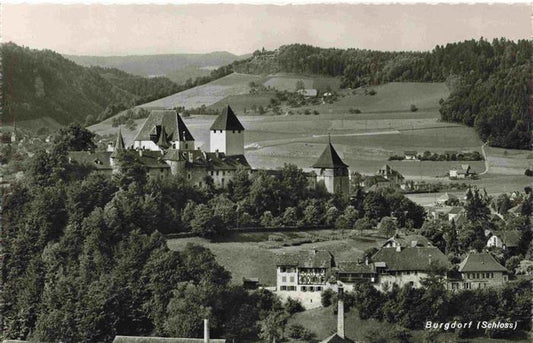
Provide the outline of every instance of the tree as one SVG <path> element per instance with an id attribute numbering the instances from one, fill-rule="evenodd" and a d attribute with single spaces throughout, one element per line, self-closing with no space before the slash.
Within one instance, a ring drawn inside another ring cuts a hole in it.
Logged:
<path id="1" fill-rule="evenodd" d="M 379 224 L 378 225 L 378 230 L 383 234 L 388 237 L 390 237 L 395 233 L 398 228 L 393 218 L 389 217 L 383 217 Z"/>
<path id="2" fill-rule="evenodd" d="M 262 341 L 266 343 L 271 343 L 274 339 L 278 342 L 282 340 L 284 336 L 284 331 L 287 321 L 287 316 L 284 312 L 280 311 L 272 311 L 267 317 L 260 321 L 260 330 L 259 337 Z"/>
<path id="3" fill-rule="evenodd" d="M 489 218 L 490 213 L 490 209 L 488 207 L 486 202 L 481 196 L 477 187 L 473 192 L 469 189 L 467 193 L 467 197 L 465 207 L 467 219 L 471 222 L 479 221 L 482 222 L 487 222 Z"/>
<path id="4" fill-rule="evenodd" d="M 195 207 L 194 212 L 194 216 L 191 222 L 191 231 L 196 234 L 202 237 L 212 237 L 224 229 L 220 216 L 215 215 L 213 209 L 207 205 L 203 204 L 200 204 Z"/>
<path id="5" fill-rule="evenodd" d="M 78 124 L 70 124 L 67 128 L 63 128 L 59 130 L 57 134 L 54 138 L 54 142 L 56 149 L 69 151 L 79 151 L 92 150 L 96 148 L 96 146 L 93 141 L 95 134 L 88 130 L 82 127 Z"/>
<path id="6" fill-rule="evenodd" d="M 364 215 L 372 219 L 380 220 L 381 218 L 390 214 L 390 209 L 387 203 L 385 198 L 379 193 L 375 192 L 369 192 L 366 196 L 363 202 Z"/>

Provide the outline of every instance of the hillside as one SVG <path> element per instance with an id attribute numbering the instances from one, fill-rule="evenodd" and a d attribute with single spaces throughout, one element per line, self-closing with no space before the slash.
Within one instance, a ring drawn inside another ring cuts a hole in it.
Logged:
<path id="1" fill-rule="evenodd" d="M 4 79 L 3 96 L 3 107 L 6 111 L 3 121 L 6 125 L 15 121 L 24 121 L 40 119 L 45 117 L 60 124 L 66 124 L 73 121 L 84 123 L 103 119 L 125 108 L 179 91 L 179 86 L 165 78 L 155 78 L 149 79 L 132 75 L 116 69 L 92 68 L 80 66 L 56 53 L 49 50 L 36 50 L 18 46 L 13 43 L 8 43 L 1 46 Z"/>
<path id="2" fill-rule="evenodd" d="M 524 40 L 515 42 L 504 39 L 496 39 L 491 42 L 481 39 L 448 44 L 444 46 L 437 46 L 430 52 L 388 52 L 352 49 L 326 49 L 300 44 L 285 45 L 273 51 L 257 51 L 248 59 L 234 63 L 233 70 L 240 73 L 269 74 L 282 72 L 291 73 L 328 75 L 342 78 L 342 88 L 370 87 L 393 81 L 428 82 L 447 82 L 452 92 L 451 96 L 441 104 L 440 112 L 442 120 L 456 122 L 474 127 L 483 141 L 497 147 L 530 149 L 531 139 L 528 129 L 528 94 L 533 88 L 533 84 L 529 82 L 531 71 L 531 42 Z"/>
<path id="3" fill-rule="evenodd" d="M 116 68 L 131 74 L 147 77 L 162 76 L 166 77 L 177 83 L 184 83 L 189 78 L 195 79 L 197 77 L 209 75 L 210 69 L 225 65 L 231 64 L 233 61 L 249 57 L 249 55 L 240 56 L 232 54 L 228 52 L 214 52 L 205 54 L 174 54 L 152 55 L 112 56 L 87 56 L 65 55 L 63 56 L 83 66 L 97 66 L 107 68 Z"/>

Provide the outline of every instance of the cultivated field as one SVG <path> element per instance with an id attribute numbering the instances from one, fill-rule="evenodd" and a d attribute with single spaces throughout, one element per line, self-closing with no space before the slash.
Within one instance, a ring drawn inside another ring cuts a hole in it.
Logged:
<path id="1" fill-rule="evenodd" d="M 258 277 L 262 285 L 269 286 L 276 286 L 276 260 L 278 255 L 283 253 L 316 248 L 331 251 L 337 261 L 355 261 L 362 256 L 364 250 L 377 245 L 385 240 L 378 236 L 358 236 L 354 231 L 345 233 L 329 230 L 321 231 L 289 233 L 280 234 L 276 232 L 268 233 L 243 233 L 233 235 L 221 242 L 211 242 L 202 238 L 170 239 L 166 242 L 171 250 L 180 250 L 189 242 L 196 243 L 208 247 L 214 254 L 218 263 L 225 267 L 232 275 L 232 282 L 236 284 L 242 283 L 242 277 Z M 314 242 L 294 246 L 283 246 L 283 242 L 269 241 L 269 235 L 274 235 L 281 238 L 285 242 L 303 239 Z M 241 258 L 246 255 L 246 259 Z"/>
<path id="2" fill-rule="evenodd" d="M 295 91 L 297 81 L 303 81 L 305 89 L 317 89 L 320 91 L 325 91 L 328 87 L 333 90 L 339 90 L 340 86 L 340 78 L 312 75 L 301 75 L 285 73 L 277 73 L 279 74 L 270 75 L 264 83 L 265 86 L 269 86 L 280 90 Z"/>

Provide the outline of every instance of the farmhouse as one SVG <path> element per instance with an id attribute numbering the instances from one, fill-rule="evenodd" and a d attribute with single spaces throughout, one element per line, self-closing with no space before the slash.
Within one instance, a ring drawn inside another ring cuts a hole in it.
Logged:
<path id="1" fill-rule="evenodd" d="M 494 232 L 487 242 L 486 247 L 494 247 L 501 248 L 505 250 L 512 250 L 517 248 L 521 237 L 521 232 L 517 230 L 510 231 Z"/>
<path id="2" fill-rule="evenodd" d="M 436 268 L 442 268 L 449 269 L 450 264 L 446 256 L 437 247 L 405 247 L 398 246 L 395 248 L 383 248 L 374 254 L 371 258 L 375 265 L 379 283 L 376 287 L 383 291 L 389 290 L 392 285 L 395 284 L 401 287 L 408 284 L 416 288 L 422 287 L 421 281 L 428 276 L 430 272 Z"/>
<path id="3" fill-rule="evenodd" d="M 345 164 L 339 156 L 330 141 L 318 159 L 312 167 L 314 168 L 317 175 L 317 184 L 323 184 L 329 193 L 342 194 L 349 194 L 349 176 L 348 165 Z"/>
<path id="4" fill-rule="evenodd" d="M 449 178 L 452 179 L 463 179 L 471 177 L 475 174 L 473 172 L 471 169 L 470 165 L 466 164 L 462 164 L 460 168 L 452 168 L 449 172 Z"/>
<path id="5" fill-rule="evenodd" d="M 460 263 L 458 271 L 460 274 L 460 279 L 450 280 L 448 288 L 452 290 L 467 289 L 477 289 L 503 285 L 507 280 L 508 282 L 507 269 L 496 261 L 493 256 L 487 253 L 471 253 Z"/>
<path id="6" fill-rule="evenodd" d="M 417 160 L 417 151 L 406 151 L 404 152 L 405 158 L 405 160 Z"/>

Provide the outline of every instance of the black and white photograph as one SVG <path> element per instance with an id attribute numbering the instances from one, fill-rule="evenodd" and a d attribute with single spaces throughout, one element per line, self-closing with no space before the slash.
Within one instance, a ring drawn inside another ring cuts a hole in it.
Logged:
<path id="1" fill-rule="evenodd" d="M 0 2 L 0 343 L 528 343 L 533 341 L 533 219 L 533 3 L 342 2 L 268 1 L 52 1 L 45 3 L 9 0 Z"/>

